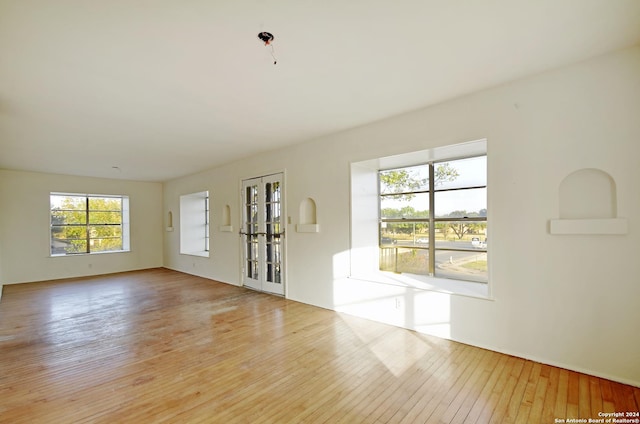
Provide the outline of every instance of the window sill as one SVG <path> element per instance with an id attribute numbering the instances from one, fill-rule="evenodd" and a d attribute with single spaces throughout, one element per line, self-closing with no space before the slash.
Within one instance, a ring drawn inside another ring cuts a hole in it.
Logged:
<path id="1" fill-rule="evenodd" d="M 128 253 L 131 251 L 129 250 L 121 250 L 117 251 L 102 251 L 98 252 L 82 253 L 59 254 L 51 254 L 48 256 L 52 258 L 67 257 L 90 256 L 106 254 Z"/>
<path id="2" fill-rule="evenodd" d="M 478 298 L 489 300 L 494 300 L 489 296 L 489 283 L 483 283 L 426 276 L 406 273 L 398 274 L 390 272 L 379 271 L 364 275 L 353 275 L 349 278 L 365 281 L 430 291 L 434 291 L 442 293 L 452 294 Z"/>
<path id="3" fill-rule="evenodd" d="M 198 252 L 180 252 L 180 254 L 185 255 L 191 256 L 204 257 L 208 258 L 210 255 L 208 251 L 200 251 Z"/>

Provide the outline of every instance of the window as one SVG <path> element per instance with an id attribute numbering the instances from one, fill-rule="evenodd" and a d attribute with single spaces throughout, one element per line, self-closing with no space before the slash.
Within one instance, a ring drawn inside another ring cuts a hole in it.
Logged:
<path id="1" fill-rule="evenodd" d="M 51 256 L 129 251 L 129 207 L 128 196 L 96 195 L 56 193 L 50 193 L 50 222 Z"/>
<path id="2" fill-rule="evenodd" d="M 205 229 L 204 233 L 205 241 L 205 251 L 208 252 L 209 250 L 209 243 L 210 239 L 209 236 L 210 232 L 209 211 L 209 197 L 208 192 L 206 192 L 205 201 L 205 213 L 204 211 L 205 218 L 204 216 L 205 222 Z"/>
<path id="3" fill-rule="evenodd" d="M 209 203 L 209 191 L 194 193 L 180 196 L 180 253 L 198 256 L 209 257 L 210 234 Z"/>
<path id="4" fill-rule="evenodd" d="M 488 279 L 487 264 L 487 198 L 486 155 L 458 159 L 433 161 L 418 165 L 378 171 L 379 193 L 379 264 L 380 270 L 486 283 Z"/>

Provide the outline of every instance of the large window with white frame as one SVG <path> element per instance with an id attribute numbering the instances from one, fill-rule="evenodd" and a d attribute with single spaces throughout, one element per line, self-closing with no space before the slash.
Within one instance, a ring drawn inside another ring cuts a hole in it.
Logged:
<path id="1" fill-rule="evenodd" d="M 210 224 L 209 191 L 203 191 L 180 196 L 180 253 L 197 256 L 209 257 L 210 239 Z"/>
<path id="2" fill-rule="evenodd" d="M 379 171 L 379 226 L 380 266 L 381 270 L 487 283 L 487 206 L 486 155 L 473 157 L 430 162 L 419 165 Z"/>
<path id="3" fill-rule="evenodd" d="M 350 278 L 387 284 L 487 298 L 491 298 L 488 256 L 489 251 L 487 230 L 490 223 L 488 203 L 487 139 L 471 141 L 365 160 L 351 163 L 351 223 Z"/>
<path id="4" fill-rule="evenodd" d="M 127 196 L 117 195 L 98 195 L 67 193 L 50 193 L 50 233 L 51 247 L 50 252 L 52 256 L 57 256 L 129 251 L 130 247 L 129 236 L 129 200 Z"/>

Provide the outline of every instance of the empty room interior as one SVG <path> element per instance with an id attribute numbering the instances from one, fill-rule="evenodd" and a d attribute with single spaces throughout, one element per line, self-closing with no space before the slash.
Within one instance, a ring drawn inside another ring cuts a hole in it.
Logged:
<path id="1" fill-rule="evenodd" d="M 277 0 L 272 2 L 183 0 L 116 2 L 0 0 L 0 423 L 128 422 L 364 422 L 369 423 L 640 422 L 640 2 L 636 0 L 355 1 Z"/>

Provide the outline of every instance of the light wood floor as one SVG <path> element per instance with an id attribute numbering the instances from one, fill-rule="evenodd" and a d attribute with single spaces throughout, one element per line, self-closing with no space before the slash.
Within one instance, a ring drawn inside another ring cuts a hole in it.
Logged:
<path id="1" fill-rule="evenodd" d="M 640 389 L 610 381 L 456 343 L 164 269 L 54 282 L 5 286 L 0 308 L 0 423 L 164 423 L 419 423 L 423 422 L 496 423 L 520 422 L 552 423 L 565 418 L 598 418 L 598 412 L 639 411 Z"/>

